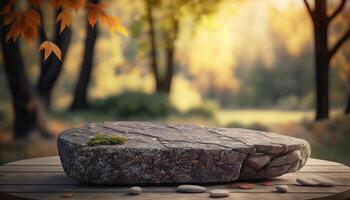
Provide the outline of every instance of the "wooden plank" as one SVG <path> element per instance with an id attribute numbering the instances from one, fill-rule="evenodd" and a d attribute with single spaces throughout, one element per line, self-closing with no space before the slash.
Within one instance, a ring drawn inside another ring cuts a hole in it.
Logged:
<path id="1" fill-rule="evenodd" d="M 47 165 L 47 166 L 40 165 L 36 166 L 32 165 L 28 166 L 18 165 L 10 166 L 12 165 L 3 165 L 5 166 L 0 166 L 0 173 L 3 172 L 19 172 L 17 173 L 24 172 L 35 172 L 42 173 L 53 172 L 62 173 L 64 172 L 62 166 L 51 166 Z"/>
<path id="2" fill-rule="evenodd" d="M 343 164 L 331 161 L 324 160 L 312 158 L 309 158 L 307 161 L 306 165 L 343 165 Z"/>
<path id="3" fill-rule="evenodd" d="M 67 174 L 61 173 L 23 173 L 19 174 L 19 173 L 10 172 L 8 173 L 1 173 L 0 176 L 0 184 L 76 184 L 79 183 L 66 175 Z"/>
<path id="4" fill-rule="evenodd" d="M 0 173 L 0 184 L 40 184 L 44 185 L 55 184 L 63 184 L 74 185 L 79 183 L 65 174 L 63 173 L 19 173 L 10 172 L 6 173 Z M 296 184 L 295 180 L 298 177 L 306 175 L 318 175 L 323 177 L 328 178 L 336 182 L 337 186 L 338 185 L 350 186 L 350 173 L 305 173 L 301 174 L 295 173 L 289 173 L 291 174 L 286 174 L 282 176 L 271 179 L 275 184 Z"/>
<path id="5" fill-rule="evenodd" d="M 144 193 L 140 195 L 134 196 L 118 193 L 76 193 L 68 200 L 82 200 L 80 199 L 89 200 L 106 200 L 104 199 L 113 200 L 125 199 L 134 200 L 143 200 L 166 199 L 189 200 L 195 200 L 208 199 L 208 193 L 192 194 L 166 193 Z M 330 198 L 335 194 L 327 194 L 313 193 L 307 194 L 299 193 L 301 194 L 291 193 L 231 193 L 229 197 L 225 198 L 225 200 L 249 200 L 253 199 L 266 200 L 281 200 L 310 199 L 326 197 Z M 37 199 L 54 200 L 62 200 L 63 198 L 61 197 L 63 193 L 10 193 L 20 197 Z"/>
<path id="6" fill-rule="evenodd" d="M 350 172 L 350 168 L 346 166 L 342 165 L 332 166 L 325 165 L 323 166 L 305 166 L 298 171 L 299 172 L 315 172 L 319 173 L 340 172 Z"/>
<path id="7" fill-rule="evenodd" d="M 56 165 L 60 166 L 61 164 L 59 156 L 50 156 L 52 157 L 48 157 L 38 158 L 28 159 L 11 162 L 4 164 L 5 165 L 20 165 L 24 166 L 37 165 Z"/>
<path id="8" fill-rule="evenodd" d="M 127 193 L 129 187 L 103 186 L 92 186 L 70 185 L 0 185 L 0 191 L 9 193 L 24 192 L 36 193 L 37 192 L 78 192 L 82 193 L 86 192 L 91 193 L 105 193 L 112 192 L 123 193 Z M 349 186 L 320 187 L 308 187 L 296 185 L 289 185 L 289 193 L 340 193 L 349 190 Z M 270 193 L 276 191 L 274 186 L 258 186 L 253 189 L 235 189 L 225 188 L 225 185 L 218 185 L 214 186 L 205 186 L 209 191 L 213 189 L 225 189 L 233 193 Z M 176 192 L 176 186 L 168 187 L 170 186 L 154 187 L 149 187 L 143 187 L 144 193 L 167 193 Z"/>

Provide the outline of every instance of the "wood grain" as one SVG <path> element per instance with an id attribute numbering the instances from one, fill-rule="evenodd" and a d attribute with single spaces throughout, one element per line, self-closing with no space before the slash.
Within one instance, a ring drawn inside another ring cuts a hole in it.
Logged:
<path id="1" fill-rule="evenodd" d="M 106 185 L 108 186 L 82 184 L 66 176 L 60 164 L 59 157 L 55 156 L 53 157 L 39 158 L 17 161 L 0 166 L 0 191 L 18 197 L 53 200 L 54 199 L 65 199 L 61 197 L 64 193 L 75 193 L 69 199 L 73 200 L 84 199 L 91 199 L 95 200 L 104 199 L 138 199 L 143 200 L 150 199 L 180 199 L 185 200 L 204 199 L 208 199 L 208 193 L 196 194 L 180 194 L 175 192 L 176 185 L 156 186 L 142 185 L 144 192 L 138 196 L 132 196 L 126 195 L 129 186 L 124 186 Z M 241 189 L 234 189 L 224 188 L 228 184 L 205 185 L 209 191 L 213 189 L 227 189 L 230 193 L 230 197 L 225 199 L 252 199 L 259 198 L 259 200 L 270 199 L 311 199 L 315 198 L 334 199 L 345 199 L 350 197 L 350 168 L 344 165 L 334 162 L 315 159 L 309 159 L 305 167 L 298 172 L 286 174 L 282 176 L 268 180 L 276 184 L 285 184 L 289 186 L 289 192 L 285 194 L 276 193 L 274 186 L 261 186 L 256 180 L 257 188 L 247 190 Z M 334 180 L 337 186 L 331 187 L 311 187 L 299 186 L 295 180 L 298 176 L 317 175 Z"/>

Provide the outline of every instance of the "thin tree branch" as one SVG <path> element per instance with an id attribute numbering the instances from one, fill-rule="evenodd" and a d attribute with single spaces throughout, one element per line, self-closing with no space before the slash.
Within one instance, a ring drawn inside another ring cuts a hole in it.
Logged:
<path id="1" fill-rule="evenodd" d="M 330 51 L 329 53 L 330 59 L 337 51 L 347 39 L 348 38 L 350 37 L 350 27 L 341 38 L 338 39 L 340 40 L 338 40 Z"/>
<path id="2" fill-rule="evenodd" d="M 328 23 L 332 21 L 342 10 L 345 6 L 347 1 L 348 0 L 342 0 L 339 6 L 335 10 L 328 18 Z"/>
<path id="3" fill-rule="evenodd" d="M 308 12 L 310 15 L 313 22 L 313 24 L 315 20 L 314 17 L 314 12 L 311 8 L 307 0 L 304 0 L 304 2 Z"/>

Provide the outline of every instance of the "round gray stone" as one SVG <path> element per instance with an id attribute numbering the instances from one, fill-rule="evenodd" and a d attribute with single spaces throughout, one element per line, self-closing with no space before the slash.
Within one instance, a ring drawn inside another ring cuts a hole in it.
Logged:
<path id="1" fill-rule="evenodd" d="M 182 193 L 202 193 L 206 191 L 206 188 L 201 186 L 195 185 L 181 185 L 176 188 L 176 190 L 177 192 Z"/>
<path id="2" fill-rule="evenodd" d="M 229 196 L 229 192 L 228 190 L 220 189 L 213 189 L 215 190 L 211 190 L 209 196 L 209 197 L 216 198 L 220 198 L 227 197 Z"/>
<path id="3" fill-rule="evenodd" d="M 137 186 L 136 186 L 129 188 L 128 194 L 133 195 L 138 195 L 142 192 L 142 188 Z"/>
<path id="4" fill-rule="evenodd" d="M 58 149 L 63 168 L 67 175 L 82 182 L 101 184 L 130 184 L 153 183 L 205 183 L 230 182 L 238 180 L 276 177 L 286 173 L 296 171 L 305 165 L 306 161 L 310 154 L 310 145 L 304 140 L 278 134 L 245 129 L 208 127 L 183 125 L 172 125 L 163 123 L 141 122 L 108 122 L 88 124 L 79 128 L 68 129 L 60 134 L 57 141 Z M 121 135 L 128 138 L 127 143 L 116 145 L 101 145 L 91 146 L 87 144 L 90 138 L 97 134 L 112 135 Z"/>

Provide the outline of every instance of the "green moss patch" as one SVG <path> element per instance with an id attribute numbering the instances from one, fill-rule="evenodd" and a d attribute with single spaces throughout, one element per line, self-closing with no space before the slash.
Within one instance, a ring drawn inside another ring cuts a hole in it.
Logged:
<path id="1" fill-rule="evenodd" d="M 123 144 L 127 142 L 128 138 L 123 136 L 117 135 L 106 135 L 98 134 L 90 138 L 90 139 L 87 144 L 90 146 L 103 145 L 114 145 Z"/>

